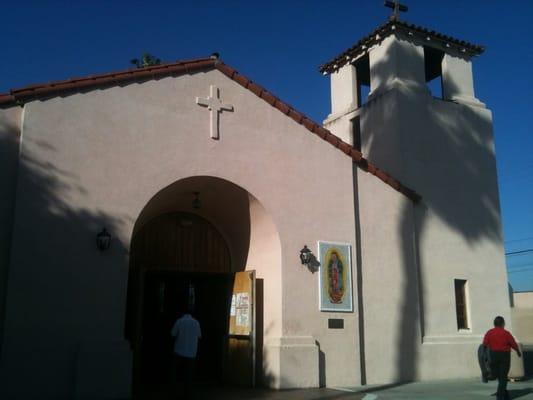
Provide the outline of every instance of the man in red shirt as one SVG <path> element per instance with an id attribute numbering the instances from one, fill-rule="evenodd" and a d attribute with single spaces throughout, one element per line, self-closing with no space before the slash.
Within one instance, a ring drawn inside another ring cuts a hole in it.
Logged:
<path id="1" fill-rule="evenodd" d="M 483 342 L 483 345 L 487 346 L 490 350 L 490 362 L 492 375 L 498 378 L 497 400 L 506 400 L 510 398 L 507 391 L 507 380 L 510 367 L 510 354 L 511 348 L 515 350 L 518 356 L 521 357 L 521 353 L 516 342 L 511 334 L 504 329 L 505 325 L 505 321 L 503 317 L 497 316 L 494 321 L 494 328 L 489 330 L 485 335 Z"/>

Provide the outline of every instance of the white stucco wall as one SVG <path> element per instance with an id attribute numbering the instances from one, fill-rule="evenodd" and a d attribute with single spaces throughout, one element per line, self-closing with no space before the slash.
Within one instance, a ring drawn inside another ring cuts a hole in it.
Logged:
<path id="1" fill-rule="evenodd" d="M 513 307 L 518 308 L 533 309 L 533 292 L 515 292 L 512 294 L 513 298 Z"/>
<path id="2" fill-rule="evenodd" d="M 511 310 L 513 333 L 518 340 L 523 344 L 529 346 L 533 345 L 533 292 L 515 292 L 513 295 L 513 306 Z"/>
<path id="3" fill-rule="evenodd" d="M 318 311 L 317 276 L 301 266 L 298 256 L 303 244 L 313 245 L 319 239 L 354 243 L 353 196 L 351 159 L 217 71 L 196 74 L 69 95 L 26 104 L 21 158 L 23 166 L 18 179 L 5 340 L 7 350 L 3 356 L 0 380 L 3 393 L 20 396 L 38 394 L 40 398 L 69 398 L 76 391 L 79 357 L 91 348 L 115 348 L 102 363 L 121 366 L 124 359 L 115 354 L 122 352 L 129 245 L 136 218 L 153 195 L 177 180 L 196 175 L 219 177 L 239 185 L 260 201 L 278 230 L 281 244 L 281 299 L 279 338 L 265 345 L 272 355 L 272 372 L 279 387 L 318 386 L 318 341 L 326 359 L 327 385 L 355 385 L 359 382 L 356 314 L 341 314 L 345 321 L 345 334 L 334 337 L 327 329 L 327 315 Z M 195 97 L 208 96 L 210 83 L 220 88 L 223 101 L 234 105 L 234 111 L 221 114 L 221 140 L 210 139 L 208 110 L 195 104 Z M 115 240 L 109 252 L 99 253 L 94 244 L 95 235 L 105 225 Z"/>
<path id="4" fill-rule="evenodd" d="M 368 384 L 397 382 L 412 379 L 413 371 L 417 371 L 418 354 L 420 350 L 420 317 L 418 303 L 418 276 L 414 257 L 413 226 L 413 207 L 411 201 L 401 194 L 365 173 L 358 172 L 362 256 L 365 345 L 365 360 L 367 380 Z"/>

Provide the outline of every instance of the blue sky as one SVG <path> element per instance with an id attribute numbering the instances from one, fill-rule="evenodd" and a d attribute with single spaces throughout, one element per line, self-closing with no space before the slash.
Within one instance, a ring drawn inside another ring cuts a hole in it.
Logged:
<path id="1" fill-rule="evenodd" d="M 329 81 L 318 72 L 317 67 L 353 44 L 385 20 L 389 12 L 380 0 L 309 0 L 261 1 L 245 0 L 151 1 L 7 1 L 2 4 L 2 61 L 0 65 L 0 92 L 29 84 L 130 68 L 129 60 L 147 51 L 166 61 L 202 57 L 218 51 L 224 61 L 250 77 L 317 121 L 322 121 L 329 111 Z M 438 1 L 404 0 L 410 10 L 402 19 L 487 47 L 486 52 L 474 61 L 476 95 L 493 110 L 500 191 L 506 248 L 507 252 L 533 249 L 533 48 L 533 2 L 526 0 L 497 1 L 475 0 L 454 0 Z M 509 279 L 516 290 L 533 290 L 533 252 L 508 257 Z"/>

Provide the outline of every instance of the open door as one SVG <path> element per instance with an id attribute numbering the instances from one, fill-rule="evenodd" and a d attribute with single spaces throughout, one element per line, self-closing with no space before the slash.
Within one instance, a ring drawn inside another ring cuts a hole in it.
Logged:
<path id="1" fill-rule="evenodd" d="M 248 386 L 255 386 L 255 357 L 256 335 L 255 331 L 256 325 L 256 292 L 255 271 L 244 271 L 235 273 L 231 303 L 229 328 L 228 337 L 228 343 L 227 364 L 225 369 L 227 381 L 234 384 Z"/>

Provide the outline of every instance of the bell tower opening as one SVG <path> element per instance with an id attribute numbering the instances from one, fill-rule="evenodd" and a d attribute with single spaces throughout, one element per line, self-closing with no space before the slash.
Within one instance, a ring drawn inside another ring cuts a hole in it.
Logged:
<path id="1" fill-rule="evenodd" d="M 425 78 L 426 83 L 433 97 L 441 99 L 443 98 L 442 81 L 442 63 L 444 55 L 444 51 L 428 46 L 424 46 L 424 56 Z"/>

